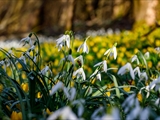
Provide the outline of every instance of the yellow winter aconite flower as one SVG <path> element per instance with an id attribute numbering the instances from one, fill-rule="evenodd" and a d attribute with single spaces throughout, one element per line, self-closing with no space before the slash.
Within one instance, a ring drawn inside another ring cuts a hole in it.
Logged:
<path id="1" fill-rule="evenodd" d="M 92 48 L 93 52 L 97 53 L 98 51 L 98 46 L 97 48 L 96 46 Z"/>
<path id="2" fill-rule="evenodd" d="M 150 60 L 148 63 L 148 67 L 151 68 L 152 66 L 152 62 Z"/>
<path id="3" fill-rule="evenodd" d="M 28 83 L 22 83 L 21 86 L 22 89 L 26 92 L 30 91 L 29 90 Z"/>
<path id="4" fill-rule="evenodd" d="M 37 98 L 41 98 L 42 97 L 41 92 L 38 92 L 37 94 Z"/>
<path id="5" fill-rule="evenodd" d="M 160 41 L 158 40 L 155 41 L 156 46 L 160 46 Z"/>
<path id="6" fill-rule="evenodd" d="M 86 57 L 88 61 L 92 61 L 94 58 L 94 56 L 90 54 L 89 53 Z"/>
<path id="7" fill-rule="evenodd" d="M 109 91 L 104 94 L 109 97 L 110 97 L 111 93 L 110 95 L 110 91 Z"/>
<path id="8" fill-rule="evenodd" d="M 137 95 L 137 99 L 141 102 L 142 102 L 143 98 L 141 93 L 138 93 Z"/>
<path id="9" fill-rule="evenodd" d="M 10 120 L 22 120 L 22 113 L 20 112 L 13 111 L 10 118 L 12 119 Z"/>
<path id="10" fill-rule="evenodd" d="M 4 87 L 2 86 L 4 85 L 0 84 L 0 94 L 2 92 Z"/>
<path id="11" fill-rule="evenodd" d="M 125 85 L 126 86 L 122 89 L 125 90 L 123 91 L 130 92 L 130 88 L 131 89 L 129 86 Z"/>
<path id="12" fill-rule="evenodd" d="M 54 112 L 51 112 L 47 107 L 46 112 L 48 115 L 49 115 L 53 113 Z"/>
<path id="13" fill-rule="evenodd" d="M 70 82 L 70 87 L 74 87 L 75 82 L 73 81 Z"/>

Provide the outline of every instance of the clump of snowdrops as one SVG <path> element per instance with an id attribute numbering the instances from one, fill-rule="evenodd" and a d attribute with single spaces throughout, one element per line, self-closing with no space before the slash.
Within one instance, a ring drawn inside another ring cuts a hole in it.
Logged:
<path id="1" fill-rule="evenodd" d="M 160 57 L 160 49 L 158 46 L 153 53 L 146 52 L 144 55 L 139 51 L 123 66 L 119 68 L 111 68 L 107 66 L 107 61 L 117 60 L 117 43 L 113 44 L 113 46 L 105 51 L 102 58 L 97 64 L 93 65 L 93 74 L 88 75 L 86 70 L 84 68 L 86 60 L 87 61 L 86 57 L 89 53 L 89 48 L 87 43 L 91 42 L 89 37 L 85 38 L 83 43 L 77 49 L 77 56 L 73 56 L 72 50 L 75 42 L 73 31 L 66 31 L 65 34 L 56 40 L 56 48 L 58 49 L 58 53 L 55 52 L 55 54 L 63 53 L 63 57 L 59 62 L 59 70 L 57 76 L 52 73 L 55 66 L 49 63 L 43 66 L 43 61 L 41 57 L 41 49 L 38 37 L 35 33 L 30 33 L 28 37 L 22 39 L 20 43 L 27 47 L 27 50 L 23 51 L 12 48 L 8 51 L 2 48 L 0 50 L 5 56 L 0 62 L 0 114 L 1 118 L 22 119 L 24 120 L 29 119 L 69 119 L 79 120 L 77 119 L 96 119 L 100 120 L 113 119 L 158 119 L 160 112 L 160 69 L 156 66 L 149 68 L 147 63 L 150 58 L 150 54 L 155 57 L 156 61 L 159 61 Z M 118 73 L 112 72 L 114 70 Z M 32 38 L 34 35 L 34 41 Z"/>

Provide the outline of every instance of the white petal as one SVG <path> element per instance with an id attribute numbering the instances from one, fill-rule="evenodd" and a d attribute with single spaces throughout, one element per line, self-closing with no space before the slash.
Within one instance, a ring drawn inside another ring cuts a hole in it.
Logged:
<path id="1" fill-rule="evenodd" d="M 107 53 L 111 50 L 109 48 L 104 54 L 104 55 L 109 54 Z"/>
<path id="2" fill-rule="evenodd" d="M 139 78 L 141 73 L 139 67 L 137 67 L 133 70 L 135 74 L 138 74 Z"/>
<path id="3" fill-rule="evenodd" d="M 63 84 L 60 80 L 56 85 L 53 86 L 51 90 L 50 95 L 52 95 L 60 89 L 63 88 Z"/>
<path id="4" fill-rule="evenodd" d="M 70 94 L 71 92 L 70 99 L 71 101 L 75 98 L 76 94 L 76 89 L 74 87 L 70 89 Z"/>
<path id="5" fill-rule="evenodd" d="M 114 59 L 116 59 L 117 55 L 116 47 L 113 47 Z"/>

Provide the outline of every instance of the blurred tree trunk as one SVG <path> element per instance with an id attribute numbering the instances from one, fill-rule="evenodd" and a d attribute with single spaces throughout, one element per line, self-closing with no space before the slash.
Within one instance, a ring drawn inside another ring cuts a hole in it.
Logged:
<path id="1" fill-rule="evenodd" d="M 29 32 L 33 31 L 36 32 L 40 31 L 46 35 L 56 35 L 62 33 L 66 30 L 80 31 L 84 32 L 89 29 L 99 29 L 103 27 L 106 28 L 111 27 L 117 28 L 121 27 L 123 29 L 131 29 L 131 27 L 127 27 L 127 24 L 131 24 L 135 21 L 144 21 L 149 25 L 153 25 L 157 19 L 160 20 L 160 13 L 159 9 L 160 5 L 160 0 L 44 0 L 37 0 L 39 1 L 31 0 L 0 0 L 0 34 L 2 35 L 6 33 L 11 34 Z"/>
<path id="2" fill-rule="evenodd" d="M 133 0 L 134 10 L 134 17 L 135 21 L 143 21 L 147 23 L 148 25 L 152 25 L 155 24 L 156 20 L 157 12 L 155 12 L 160 10 L 158 9 L 157 8 L 158 4 L 160 1 L 158 0 Z"/>

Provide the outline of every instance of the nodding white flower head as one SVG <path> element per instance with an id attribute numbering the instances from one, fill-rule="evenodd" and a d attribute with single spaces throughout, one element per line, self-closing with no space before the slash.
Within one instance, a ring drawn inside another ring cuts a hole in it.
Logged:
<path id="1" fill-rule="evenodd" d="M 114 59 L 118 58 L 117 57 L 117 50 L 116 49 L 117 43 L 115 43 L 112 48 L 109 49 L 103 54 L 109 56 L 114 56 Z"/>
<path id="2" fill-rule="evenodd" d="M 160 52 L 160 47 L 156 47 L 155 49 L 159 54 Z"/>
<path id="3" fill-rule="evenodd" d="M 62 82 L 60 81 L 55 85 L 53 86 L 51 90 L 50 95 L 52 95 L 58 91 L 60 89 L 64 88 L 64 86 Z"/>
<path id="4" fill-rule="evenodd" d="M 26 37 L 22 39 L 21 39 L 20 43 L 23 42 L 24 42 L 24 43 L 23 47 L 25 44 L 29 44 L 30 46 L 34 45 L 32 43 L 32 41 L 30 37 Z"/>
<path id="5" fill-rule="evenodd" d="M 158 78 L 152 81 L 149 86 L 149 89 L 151 89 L 155 88 L 155 92 L 156 91 L 160 90 L 160 77 L 158 77 Z"/>
<path id="6" fill-rule="evenodd" d="M 68 63 L 68 61 L 72 63 L 74 66 L 75 62 L 74 59 L 70 53 L 69 55 L 64 58 L 63 57 L 60 61 L 60 65 L 62 61 L 67 61 Z"/>
<path id="7" fill-rule="evenodd" d="M 81 117 L 84 111 L 84 106 L 82 105 L 86 102 L 85 101 L 84 99 L 79 99 L 74 101 L 73 100 L 72 105 L 77 105 L 78 107 L 78 116 Z"/>
<path id="8" fill-rule="evenodd" d="M 135 75 L 136 75 L 137 73 L 139 78 L 141 73 L 139 67 L 137 67 L 133 70 Z"/>
<path id="9" fill-rule="evenodd" d="M 139 62 L 140 63 L 138 58 L 137 55 L 135 55 L 131 58 L 131 62 L 132 62 L 136 61 L 139 66 Z"/>
<path id="10" fill-rule="evenodd" d="M 86 78 L 83 68 L 82 67 L 73 72 L 73 76 L 77 76 L 78 78 L 81 77 L 82 77 L 84 81 Z"/>
<path id="11" fill-rule="evenodd" d="M 147 51 L 144 55 L 145 59 L 149 59 L 150 55 L 149 51 L 148 53 Z"/>
<path id="12" fill-rule="evenodd" d="M 60 51 L 61 50 L 63 46 L 68 46 L 66 47 L 70 48 L 70 36 L 68 35 L 63 35 L 63 36 L 56 40 L 57 44 L 56 46 L 58 47 L 58 51 Z"/>
<path id="13" fill-rule="evenodd" d="M 97 68 L 94 73 L 90 76 L 90 78 L 95 77 L 99 80 L 101 81 L 101 75 L 99 70 L 98 72 Z"/>
<path id="14" fill-rule="evenodd" d="M 18 59 L 21 60 L 25 63 L 23 64 L 26 64 L 26 59 L 24 55 L 20 55 L 22 56 Z M 17 64 L 19 62 L 17 61 L 14 63 Z"/>
<path id="15" fill-rule="evenodd" d="M 81 55 L 79 56 L 73 60 L 76 61 L 77 61 L 80 67 L 82 67 L 84 63 L 83 60 L 83 56 Z"/>
<path id="16" fill-rule="evenodd" d="M 81 51 L 79 50 L 82 49 L 83 53 L 87 53 L 88 54 L 89 53 L 89 49 L 87 44 L 86 41 L 87 41 L 89 37 L 87 37 L 84 42 L 84 43 L 79 46 L 77 50 L 77 52 Z"/>
<path id="17" fill-rule="evenodd" d="M 104 60 L 103 61 L 98 63 L 94 65 L 94 67 L 101 66 L 102 65 L 104 73 L 105 72 L 107 72 L 107 62 L 108 61 Z"/>
<path id="18" fill-rule="evenodd" d="M 118 74 L 123 75 L 128 72 L 130 72 L 130 76 L 131 76 L 133 80 L 135 79 L 134 72 L 132 67 L 130 63 L 125 63 L 127 64 L 123 66 L 119 69 Z"/>
<path id="19" fill-rule="evenodd" d="M 48 70 L 51 74 L 52 73 L 49 67 L 50 66 L 45 66 L 41 71 L 40 73 L 43 75 L 45 75 L 47 72 Z"/>
<path id="20" fill-rule="evenodd" d="M 58 109 L 58 110 L 53 112 L 47 119 L 48 120 L 55 120 L 59 118 L 63 119 L 62 120 L 66 119 L 67 120 L 78 120 L 77 116 L 75 114 L 68 105 L 67 107 L 66 105 L 66 107 Z"/>
<path id="21" fill-rule="evenodd" d="M 140 80 L 148 80 L 148 77 L 146 72 L 142 72 L 141 74 L 140 72 Z"/>
<path id="22" fill-rule="evenodd" d="M 29 52 L 34 50 L 35 49 L 35 45 L 32 45 L 27 51 Z"/>

